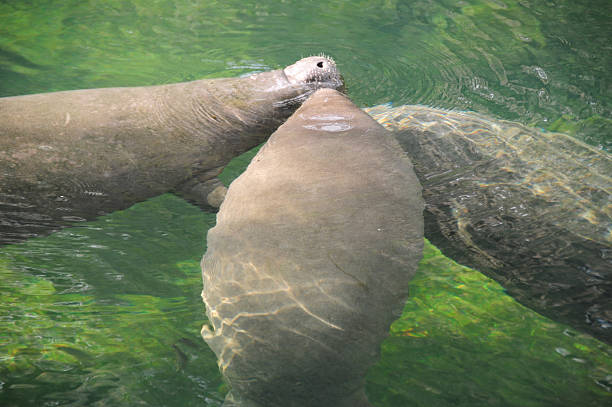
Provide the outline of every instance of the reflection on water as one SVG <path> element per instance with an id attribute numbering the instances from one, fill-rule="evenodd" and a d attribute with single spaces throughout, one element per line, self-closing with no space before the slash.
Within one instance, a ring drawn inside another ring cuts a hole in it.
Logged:
<path id="1" fill-rule="evenodd" d="M 531 0 L 301 1 L 218 2 L 121 0 L 93 2 L 0 2 L 0 96 L 70 89 L 169 83 L 209 77 L 233 76 L 285 66 L 300 57 L 323 51 L 335 57 L 347 82 L 349 93 L 356 102 L 368 106 L 388 102 L 473 110 L 580 137 L 594 145 L 610 149 L 610 50 L 612 2 L 607 1 Z M 225 393 L 214 356 L 198 335 L 204 320 L 198 259 L 205 252 L 204 238 L 215 219 L 169 194 L 52 236 L 0 249 L 0 406 L 110 405 L 127 406 L 220 405 Z M 383 347 L 383 358 L 368 375 L 367 390 L 376 406 L 454 406 L 491 405 L 518 406 L 604 406 L 612 397 L 612 366 L 609 346 L 548 320 L 518 305 L 496 284 L 476 272 L 453 265 L 428 245 L 423 263 L 411 287 L 412 296 Z M 248 157 L 222 175 L 226 183 L 243 169 Z"/>

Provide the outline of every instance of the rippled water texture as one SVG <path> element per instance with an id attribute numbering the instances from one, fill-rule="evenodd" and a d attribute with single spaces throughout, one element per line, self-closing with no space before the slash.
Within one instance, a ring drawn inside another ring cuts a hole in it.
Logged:
<path id="1" fill-rule="evenodd" d="M 303 56 L 323 52 L 336 58 L 352 99 L 364 107 L 388 102 L 470 110 L 570 134 L 610 151 L 612 64 L 612 4 L 609 0 L 519 1 L 253 1 L 106 1 L 0 1 L 0 96 L 85 88 L 147 85 L 244 74 L 286 66 Z M 22 244 L 0 248 L 0 406 L 221 406 L 225 391 L 213 354 L 198 335 L 204 321 L 199 261 L 205 250 L 205 235 L 216 219 L 174 196 L 165 195 L 89 223 Z M 384 344 L 382 360 L 368 374 L 367 391 L 375 406 L 605 406 L 612 401 L 611 347 L 565 326 L 553 322 L 517 304 L 500 286 L 475 271 L 459 267 L 428 245 L 402 318 L 391 327 L 391 335 Z M 252 153 L 236 161 L 222 176 L 226 183 L 241 173 Z"/>

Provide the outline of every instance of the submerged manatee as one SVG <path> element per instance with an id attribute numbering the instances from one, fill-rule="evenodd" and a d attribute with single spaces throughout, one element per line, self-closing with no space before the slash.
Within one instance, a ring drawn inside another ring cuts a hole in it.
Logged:
<path id="1" fill-rule="evenodd" d="M 232 183 L 217 216 L 217 225 L 208 232 L 208 249 L 202 261 L 204 288 L 202 294 L 212 328 L 205 326 L 202 331 L 204 338 L 216 354 L 221 371 L 232 388 L 223 406 L 260 407 L 359 407 L 370 406 L 362 388 L 366 369 L 377 360 L 381 342 L 387 335 L 391 322 L 401 314 L 408 292 L 408 282 L 416 270 L 423 246 L 423 205 L 420 186 L 409 161 L 394 138 L 338 91 L 324 89 L 318 91 L 283 125 L 274 133 L 241 176 Z"/>
<path id="2" fill-rule="evenodd" d="M 425 202 L 425 235 L 448 256 L 463 264 L 476 268 L 500 282 L 517 300 L 542 314 L 587 332 L 608 343 L 612 342 L 612 159 L 610 155 L 565 135 L 538 131 L 512 122 L 494 121 L 473 113 L 451 112 L 419 106 L 403 106 L 394 108 L 379 106 L 365 110 L 394 134 L 415 165 L 415 170 L 422 184 Z"/>
<path id="3" fill-rule="evenodd" d="M 343 84 L 333 60 L 325 57 L 308 57 L 284 69 L 238 78 L 214 79 L 158 86 L 80 90 L 0 98 L 0 245 L 15 242 L 57 229 L 75 220 L 88 220 L 112 211 L 126 208 L 137 202 L 170 191 L 202 205 L 218 205 L 225 191 L 215 177 L 232 158 L 264 141 L 315 90 L 322 87 L 338 88 Z"/>

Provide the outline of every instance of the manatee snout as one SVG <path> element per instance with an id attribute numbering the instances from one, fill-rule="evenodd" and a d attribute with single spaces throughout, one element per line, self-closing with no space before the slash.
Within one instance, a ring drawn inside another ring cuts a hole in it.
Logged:
<path id="1" fill-rule="evenodd" d="M 335 61 L 332 58 L 324 56 L 311 56 L 300 60 L 284 69 L 284 72 L 289 82 L 293 84 L 298 83 L 309 83 L 326 84 L 322 86 L 317 87 L 332 88 L 342 91 L 344 84 L 343 79 L 337 68 Z"/>

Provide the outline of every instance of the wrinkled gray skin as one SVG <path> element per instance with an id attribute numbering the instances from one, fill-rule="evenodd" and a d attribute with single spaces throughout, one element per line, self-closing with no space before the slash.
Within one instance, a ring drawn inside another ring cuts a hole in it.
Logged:
<path id="1" fill-rule="evenodd" d="M 542 132 L 511 122 L 491 120 L 473 113 L 451 112 L 419 106 L 404 106 L 393 108 L 379 106 L 366 110 L 394 134 L 415 165 L 415 170 L 423 186 L 425 202 L 425 236 L 448 256 L 463 264 L 476 268 L 500 282 L 512 296 L 525 305 L 555 320 L 564 322 L 612 345 L 612 157 L 604 151 L 598 150 L 566 135 Z"/>
<path id="2" fill-rule="evenodd" d="M 202 294 L 212 329 L 205 325 L 202 331 L 203 337 L 217 355 L 220 369 L 232 389 L 223 407 L 370 407 L 363 390 L 363 381 L 367 368 L 378 359 L 380 344 L 387 335 L 391 322 L 400 315 L 408 294 L 408 282 L 416 270 L 423 246 L 423 204 L 420 186 L 409 161 L 394 138 L 338 91 L 324 89 L 318 91 L 284 124 L 274 133 L 243 174 L 232 183 L 217 216 L 217 225 L 208 232 L 208 249 L 202 261 L 204 288 Z"/>
<path id="3" fill-rule="evenodd" d="M 238 78 L 204 80 L 159 86 L 81 90 L 0 98 L 0 245 L 18 242 L 33 236 L 47 233 L 75 221 L 88 220 L 163 193 L 172 191 L 204 207 L 219 205 L 226 190 L 215 178 L 230 159 L 263 142 L 315 90 L 322 87 L 340 88 L 343 82 L 332 59 L 317 56 L 303 59 L 284 69 Z"/>

